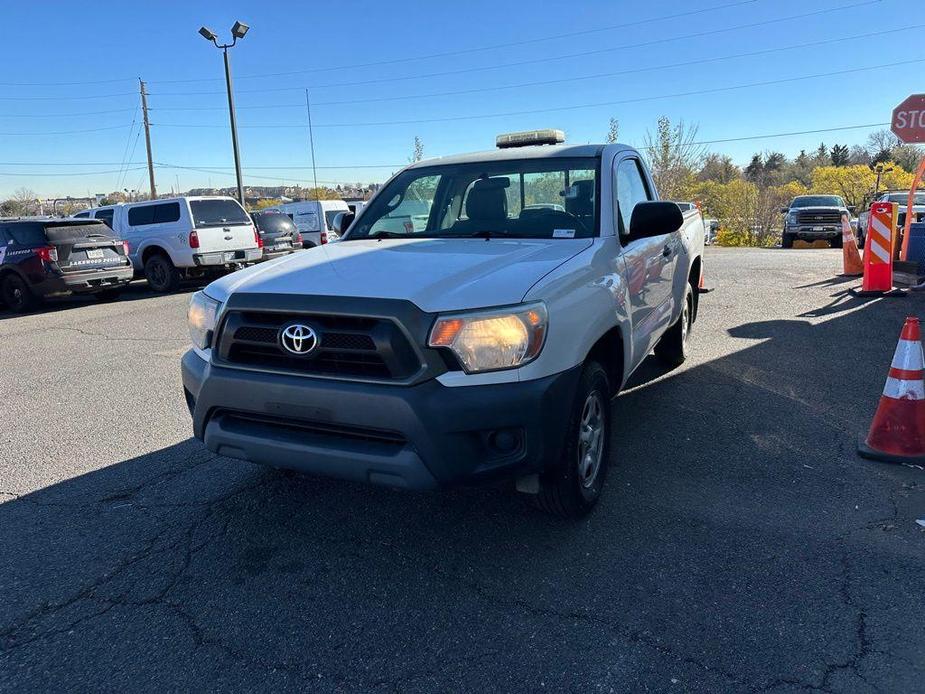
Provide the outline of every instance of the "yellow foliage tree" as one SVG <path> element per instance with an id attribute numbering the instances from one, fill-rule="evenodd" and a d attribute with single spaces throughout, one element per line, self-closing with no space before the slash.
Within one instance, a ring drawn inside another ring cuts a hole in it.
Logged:
<path id="1" fill-rule="evenodd" d="M 812 173 L 812 181 L 811 192 L 819 194 L 838 195 L 844 198 L 847 204 L 860 210 L 867 206 L 873 197 L 876 175 L 868 166 L 862 165 L 839 167 L 829 166 L 816 168 Z M 911 186 L 913 175 L 897 164 L 887 164 L 887 168 L 892 167 L 892 171 L 884 173 L 881 179 L 880 189 L 905 189 Z"/>

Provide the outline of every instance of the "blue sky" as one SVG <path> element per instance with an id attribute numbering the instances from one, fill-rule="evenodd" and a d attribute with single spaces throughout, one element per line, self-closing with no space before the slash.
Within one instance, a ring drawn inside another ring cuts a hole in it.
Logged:
<path id="1" fill-rule="evenodd" d="M 637 146 L 661 114 L 699 126 L 698 140 L 707 141 L 888 122 L 892 108 L 909 94 L 922 89 L 925 60 L 921 28 L 901 30 L 912 6 L 907 0 L 600 0 L 556 3 L 519 0 L 450 2 L 229 2 L 9 3 L 4 9 L 3 72 L 0 93 L 0 198 L 23 185 L 46 197 L 146 187 L 137 77 L 149 83 L 154 161 L 182 168 L 158 168 L 158 191 L 204 185 L 234 184 L 221 54 L 196 33 L 202 23 L 226 38 L 235 18 L 250 24 L 251 31 L 232 52 L 245 184 L 310 183 L 310 164 L 304 88 L 310 88 L 319 182 L 380 181 L 411 157 L 413 137 L 422 138 L 426 157 L 491 148 L 498 132 L 546 127 L 564 128 L 571 143 L 604 140 L 610 116 L 620 120 L 620 140 Z M 709 145 L 744 164 L 755 151 L 775 149 L 791 155 L 820 143 L 863 143 L 871 128 Z M 845 74 L 737 89 L 727 88 L 841 71 Z M 856 69 L 916 60 L 920 62 L 862 71 Z"/>

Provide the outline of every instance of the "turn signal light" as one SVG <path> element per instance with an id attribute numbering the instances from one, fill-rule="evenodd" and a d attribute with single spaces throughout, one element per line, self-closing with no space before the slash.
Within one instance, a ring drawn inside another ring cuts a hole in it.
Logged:
<path id="1" fill-rule="evenodd" d="M 258 249 L 263 248 L 264 244 L 262 239 L 257 231 L 256 227 L 252 227 L 256 244 Z"/>
<path id="2" fill-rule="evenodd" d="M 124 254 L 127 258 L 130 254 L 130 245 L 128 241 L 122 241 L 123 251 L 124 249 Z"/>
<path id="3" fill-rule="evenodd" d="M 322 230 L 320 234 L 320 240 L 321 244 L 326 244 L 328 243 L 327 232 L 323 230 Z"/>
<path id="4" fill-rule="evenodd" d="M 197 231 L 194 230 L 189 233 L 189 245 L 191 249 L 196 249 L 200 248 L 200 243 Z"/>

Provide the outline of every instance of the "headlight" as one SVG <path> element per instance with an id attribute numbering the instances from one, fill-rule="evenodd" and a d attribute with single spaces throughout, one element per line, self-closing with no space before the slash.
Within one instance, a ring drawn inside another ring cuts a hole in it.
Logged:
<path id="1" fill-rule="evenodd" d="M 798 222 L 796 213 L 792 213 L 788 215 L 787 222 L 790 225 L 796 225 Z"/>
<path id="2" fill-rule="evenodd" d="M 535 359 L 542 349 L 547 331 L 548 318 L 545 304 L 535 303 L 510 308 L 443 316 L 438 318 L 430 334 L 429 346 L 448 348 L 454 353 L 467 373 L 489 371 L 519 367 Z"/>
<path id="3" fill-rule="evenodd" d="M 210 345 L 219 309 L 221 304 L 205 295 L 200 291 L 192 295 L 188 311 L 188 324 L 190 337 L 193 345 L 201 349 L 207 349 Z"/>

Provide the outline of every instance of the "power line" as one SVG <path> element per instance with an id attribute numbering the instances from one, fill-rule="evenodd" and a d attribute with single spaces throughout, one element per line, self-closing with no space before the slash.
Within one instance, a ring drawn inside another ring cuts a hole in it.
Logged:
<path id="1" fill-rule="evenodd" d="M 746 57 L 751 57 L 804 48 L 816 48 L 825 45 L 876 37 L 918 29 L 925 28 L 925 23 L 880 31 L 858 34 L 823 40 L 770 48 L 753 51 L 638 68 L 627 69 L 614 72 L 581 75 L 558 79 L 552 79 L 462 90 L 411 95 L 404 95 L 374 98 L 316 102 L 316 106 L 333 105 L 343 105 L 392 101 L 398 101 L 469 94 L 555 84 L 614 77 L 717 62 Z M 161 112 L 188 111 L 224 111 L 225 107 L 162 107 L 150 110 Z M 237 107 L 243 110 L 294 108 L 303 108 L 304 104 L 293 103 L 245 106 Z"/>
<path id="2" fill-rule="evenodd" d="M 116 174 L 120 173 L 121 169 L 114 169 L 114 170 L 75 172 L 56 173 L 42 172 L 0 172 L 0 176 L 45 177 L 62 177 L 66 176 L 71 177 L 83 177 L 101 175 Z M 124 169 L 124 171 L 135 171 L 147 168 L 142 166 L 129 169 Z"/>
<path id="3" fill-rule="evenodd" d="M 437 58 L 443 58 L 534 44 L 544 42 L 628 28 L 658 22 L 674 20 L 742 6 L 756 3 L 760 0 L 739 0 L 730 3 L 658 17 L 643 19 L 611 25 L 515 41 L 436 53 L 419 56 L 410 56 L 374 62 L 358 63 L 285 72 L 244 75 L 237 79 L 254 79 L 270 77 L 280 77 L 311 73 L 336 71 L 421 61 Z M 153 80 L 151 84 L 173 84 L 217 81 L 216 78 L 194 78 L 175 80 Z"/>
<path id="4" fill-rule="evenodd" d="M 433 118 L 372 122 L 350 123 L 332 123 L 314 124 L 316 128 L 377 127 L 383 126 L 462 121 L 569 111 L 607 106 L 621 105 L 672 98 L 713 94 L 756 87 L 790 83 L 894 67 L 925 62 L 925 58 L 917 59 L 802 76 L 760 81 L 716 88 L 630 98 L 621 100 L 564 106 L 485 114 L 474 114 Z M 225 126 L 206 124 L 192 124 L 158 123 L 156 127 L 220 128 Z M 247 128 L 305 128 L 304 124 L 263 124 L 239 126 Z"/>
<path id="5" fill-rule="evenodd" d="M 110 126 L 95 128 L 58 131 L 31 132 L 9 133 L 0 133 L 0 136 L 13 137 L 36 136 L 45 137 L 43 136 L 61 135 L 80 134 L 94 132 L 117 130 L 127 127 L 123 124 L 116 126 Z"/>
<path id="6" fill-rule="evenodd" d="M 136 109 L 129 108 L 124 109 L 116 109 L 88 112 L 66 113 L 54 112 L 56 113 L 30 113 L 8 114 L 0 114 L 0 118 L 69 118 L 100 115 L 116 113 L 121 113 L 132 112 Z"/>
<path id="7" fill-rule="evenodd" d="M 414 75 L 368 79 L 357 81 L 340 81 L 326 84 L 308 85 L 308 89 L 338 88 L 448 76 L 531 65 L 647 47 L 684 40 L 693 39 L 789 21 L 802 19 L 878 3 L 882 0 L 866 0 L 853 4 L 728 27 L 692 33 L 671 37 L 659 38 L 637 43 L 560 55 L 485 66 L 471 67 Z M 238 93 L 268 93 L 294 91 L 300 91 L 307 87 L 299 86 L 238 90 Z M 168 92 L 153 91 L 152 96 L 179 96 L 224 94 L 219 91 Z"/>
<path id="8" fill-rule="evenodd" d="M 95 95 L 67 96 L 30 96 L 26 97 L 20 96 L 15 97 L 5 96 L 0 96 L 0 100 L 7 101 L 58 101 L 79 100 L 108 99 L 119 96 L 125 96 L 127 95 L 134 96 L 136 92 L 121 92 L 117 93 L 111 93 Z"/>

